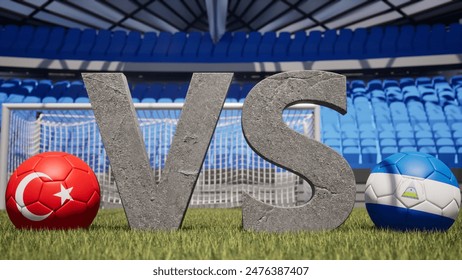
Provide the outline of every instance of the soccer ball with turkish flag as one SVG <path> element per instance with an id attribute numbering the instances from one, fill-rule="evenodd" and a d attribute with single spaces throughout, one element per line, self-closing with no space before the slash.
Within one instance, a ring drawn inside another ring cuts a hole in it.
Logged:
<path id="1" fill-rule="evenodd" d="M 77 157 L 63 152 L 46 152 L 34 156 L 23 162 L 10 177 L 6 191 L 6 208 L 10 219 L 17 228 L 44 229 L 59 229 L 88 228 L 97 214 L 100 203 L 100 189 L 98 181 L 92 169 L 83 161 Z"/>

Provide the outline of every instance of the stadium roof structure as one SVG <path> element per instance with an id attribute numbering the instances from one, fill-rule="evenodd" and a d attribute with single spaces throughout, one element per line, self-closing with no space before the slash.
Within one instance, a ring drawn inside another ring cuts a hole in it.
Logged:
<path id="1" fill-rule="evenodd" d="M 458 22 L 462 17 L 462 1 L 440 0 L 378 0 L 374 1 L 360 0 L 197 0 L 71 0 L 64 1 L 51 0 L 1 0 L 0 5 L 0 24 L 56 25 L 73 28 L 89 28 L 115 30 L 135 30 L 143 32 L 155 31 L 184 32 L 197 31 L 210 32 L 216 41 L 225 31 L 255 31 L 266 32 L 270 31 L 294 33 L 301 30 L 321 30 L 366 27 L 387 24 L 449 23 Z"/>

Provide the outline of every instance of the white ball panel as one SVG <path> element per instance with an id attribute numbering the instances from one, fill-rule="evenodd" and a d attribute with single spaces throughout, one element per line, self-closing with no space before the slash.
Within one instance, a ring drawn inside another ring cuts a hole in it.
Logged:
<path id="1" fill-rule="evenodd" d="M 424 201 L 425 201 L 426 197 L 425 192 L 425 188 L 422 180 L 416 179 L 414 178 L 404 177 L 401 181 L 396 191 L 395 195 L 406 207 L 410 208 Z"/>
<path id="2" fill-rule="evenodd" d="M 380 197 L 377 199 L 377 203 L 380 204 L 384 205 L 395 206 L 405 208 L 407 207 L 399 201 L 394 195 L 387 195 L 389 196 Z"/>
<path id="3" fill-rule="evenodd" d="M 441 209 L 447 206 L 454 198 L 454 191 L 455 187 L 447 184 L 432 180 L 425 180 L 425 189 L 427 196 L 427 200 L 431 202 L 441 208 Z"/>
<path id="4" fill-rule="evenodd" d="M 454 199 L 460 209 L 461 206 L 461 192 L 459 188 L 454 188 Z"/>
<path id="5" fill-rule="evenodd" d="M 459 207 L 454 199 L 450 204 L 443 209 L 443 216 L 451 218 L 455 220 L 457 218 L 459 211 Z"/>
<path id="6" fill-rule="evenodd" d="M 427 201 L 423 201 L 423 202 L 411 208 L 411 209 L 425 212 L 438 215 L 442 215 L 442 209 L 435 205 Z"/>
<path id="7" fill-rule="evenodd" d="M 377 197 L 375 193 L 374 192 L 372 185 L 370 185 L 366 188 L 365 193 L 365 203 L 377 203 Z"/>
<path id="8" fill-rule="evenodd" d="M 374 193 L 378 196 L 376 197 L 381 197 L 391 195 L 394 193 L 401 179 L 401 175 L 396 174 L 380 173 L 372 173 L 369 177 L 367 183 L 367 185 L 372 185 L 374 190 Z"/>

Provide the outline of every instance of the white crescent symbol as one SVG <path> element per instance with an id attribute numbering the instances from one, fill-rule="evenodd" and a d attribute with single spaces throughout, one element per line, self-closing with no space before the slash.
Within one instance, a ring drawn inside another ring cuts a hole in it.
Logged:
<path id="1" fill-rule="evenodd" d="M 22 179 L 17 188 L 15 194 L 15 198 L 17 205 L 18 209 L 24 217 L 32 221 L 41 221 L 47 218 L 52 212 L 49 213 L 45 215 L 36 215 L 29 211 L 25 205 L 24 200 L 24 192 L 28 184 L 33 180 L 40 177 L 44 177 L 50 180 L 52 180 L 48 175 L 43 173 L 37 172 L 28 175 Z"/>

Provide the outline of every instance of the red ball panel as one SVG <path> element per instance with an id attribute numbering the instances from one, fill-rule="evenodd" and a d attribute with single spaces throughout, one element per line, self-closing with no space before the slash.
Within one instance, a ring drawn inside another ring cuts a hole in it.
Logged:
<path id="1" fill-rule="evenodd" d="M 83 202 L 87 202 L 95 191 L 99 191 L 99 187 L 95 177 L 90 174 L 79 169 L 73 169 L 66 179 L 65 181 L 68 187 L 73 187 L 71 195 L 76 200 Z"/>
<path id="2" fill-rule="evenodd" d="M 49 152 L 44 152 L 37 155 L 38 156 L 40 156 L 44 158 L 51 157 L 65 157 L 63 156 L 69 155 L 69 154 L 65 152 L 51 151 Z"/>
<path id="3" fill-rule="evenodd" d="M 57 218 L 64 219 L 72 219 L 73 216 L 84 215 L 85 215 L 86 207 L 86 203 L 81 202 L 77 201 L 68 201 L 61 207 L 57 210 L 55 212 Z"/>
<path id="4" fill-rule="evenodd" d="M 27 210 L 36 215 L 46 215 L 53 211 L 38 201 L 26 206 Z"/>
<path id="5" fill-rule="evenodd" d="M 36 178 L 29 183 L 23 195 L 24 204 L 27 205 L 31 204 L 38 201 L 39 200 L 43 182 L 40 178 Z M 21 178 L 23 177 L 25 176 L 21 176 Z"/>
<path id="6" fill-rule="evenodd" d="M 64 157 L 47 157 L 43 159 L 38 163 L 34 169 L 37 172 L 42 172 L 46 174 L 54 180 L 52 181 L 61 181 L 65 179 L 71 171 L 72 167 L 68 161 Z"/>
<path id="7" fill-rule="evenodd" d="M 94 208 L 98 209 L 100 205 L 100 196 L 99 192 L 94 192 L 90 199 L 88 200 L 87 205 L 88 208 Z"/>
<path id="8" fill-rule="evenodd" d="M 37 155 L 30 158 L 25 161 L 16 169 L 15 173 L 19 176 L 23 175 L 24 173 L 28 173 L 34 170 L 36 166 L 42 158 L 42 157 Z"/>
<path id="9" fill-rule="evenodd" d="M 66 188 L 67 188 L 64 184 L 63 182 L 57 181 L 58 182 L 52 181 L 54 182 L 44 182 L 42 186 L 42 189 L 39 201 L 51 209 L 55 211 L 61 207 L 61 198 L 55 195 L 61 192 L 61 185 L 62 185 Z"/>
<path id="10" fill-rule="evenodd" d="M 84 161 L 77 157 L 72 155 L 67 155 L 64 157 L 75 169 L 79 169 L 86 172 L 90 171 L 91 169 Z"/>

